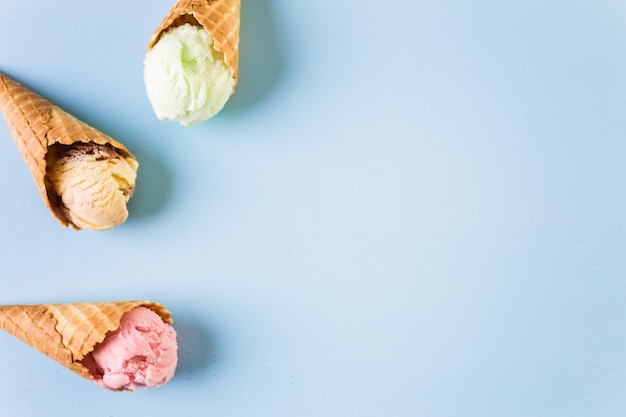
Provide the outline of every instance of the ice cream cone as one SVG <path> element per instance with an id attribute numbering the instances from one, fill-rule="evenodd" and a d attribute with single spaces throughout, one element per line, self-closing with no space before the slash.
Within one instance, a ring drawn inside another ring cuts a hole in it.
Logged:
<path id="1" fill-rule="evenodd" d="M 84 357 L 103 341 L 108 333 L 119 328 L 122 316 L 134 308 L 140 306 L 146 307 L 157 313 L 168 324 L 172 323 L 170 312 L 160 304 L 148 301 L 125 301 L 123 302 L 106 302 L 86 303 L 19 305 L 0 306 L 0 329 L 4 330 L 84 378 L 94 380 L 93 376 L 81 362 Z"/>
<path id="2" fill-rule="evenodd" d="M 57 143 L 65 145 L 69 145 L 79 142 L 85 143 L 108 144 L 115 148 L 120 155 L 134 159 L 131 153 L 119 142 L 81 121 L 73 116 L 4 74 L 0 73 L 0 110 L 3 114 L 16 144 L 27 164 L 31 172 L 45 205 L 49 208 L 55 218 L 65 227 L 69 225 L 76 228 L 68 219 L 61 209 L 57 198 L 50 193 L 45 184 L 46 169 L 46 157 L 49 147 Z"/>
<path id="3" fill-rule="evenodd" d="M 209 33 L 213 39 L 215 49 L 224 54 L 224 60 L 227 66 L 233 70 L 233 75 L 236 87 L 238 76 L 239 39 L 241 0 L 179 0 L 173 7 L 154 33 L 148 46 L 149 51 L 167 30 L 188 23 L 204 27 Z"/>

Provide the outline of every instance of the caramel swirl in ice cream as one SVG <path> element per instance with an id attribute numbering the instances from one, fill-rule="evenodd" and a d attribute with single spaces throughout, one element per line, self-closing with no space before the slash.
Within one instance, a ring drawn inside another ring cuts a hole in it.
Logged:
<path id="1" fill-rule="evenodd" d="M 50 147 L 46 156 L 47 167 L 45 180 L 51 203 L 76 227 L 80 229 L 105 230 L 119 225 L 125 221 L 128 216 L 127 204 L 134 191 L 138 164 L 134 158 L 121 156 L 113 146 L 90 143 L 75 143 L 71 145 L 56 144 Z"/>

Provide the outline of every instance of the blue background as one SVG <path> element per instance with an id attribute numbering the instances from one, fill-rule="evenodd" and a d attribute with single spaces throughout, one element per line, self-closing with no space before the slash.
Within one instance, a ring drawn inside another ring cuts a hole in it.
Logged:
<path id="1" fill-rule="evenodd" d="M 620 0 L 331 1 L 243 0 L 239 86 L 224 110 L 210 121 L 188 128 L 155 119 L 141 79 L 146 44 L 174 1 L 0 1 L 0 70 L 128 146 L 141 163 L 136 193 L 129 205 L 130 217 L 121 227 L 103 233 L 62 229 L 45 208 L 4 122 L 0 122 L 0 304 L 139 299 L 160 301 L 172 311 L 179 336 L 180 362 L 175 378 L 161 389 L 112 394 L 78 377 L 5 333 L 0 334 L 0 416 L 186 416 L 533 417 L 626 415 L 626 163 L 626 4 Z"/>

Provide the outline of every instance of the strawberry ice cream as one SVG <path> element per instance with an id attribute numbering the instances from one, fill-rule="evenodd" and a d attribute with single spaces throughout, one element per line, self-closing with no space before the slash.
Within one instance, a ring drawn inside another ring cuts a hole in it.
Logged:
<path id="1" fill-rule="evenodd" d="M 153 388 L 166 383 L 173 377 L 177 363 L 177 350 L 176 333 L 173 327 L 163 321 L 160 316 L 148 308 L 144 307 L 136 307 L 122 317 L 120 327 L 115 331 L 107 335 L 105 340 L 83 359 L 83 363 L 90 371 L 98 385 L 107 389 L 116 391 L 123 390 L 133 390 L 137 388 Z"/>

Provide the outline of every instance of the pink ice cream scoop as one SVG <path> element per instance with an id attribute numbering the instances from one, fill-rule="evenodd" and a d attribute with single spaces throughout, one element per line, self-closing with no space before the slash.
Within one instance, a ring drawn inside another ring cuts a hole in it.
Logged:
<path id="1" fill-rule="evenodd" d="M 83 359 L 83 363 L 90 371 L 98 385 L 110 390 L 133 390 L 137 388 L 151 388 L 159 386 L 167 382 L 173 377 L 177 363 L 177 350 L 176 333 L 172 326 L 164 322 L 158 314 L 145 307 L 137 307 L 124 315 L 121 320 L 120 327 L 115 331 L 107 335 L 105 340 Z"/>

